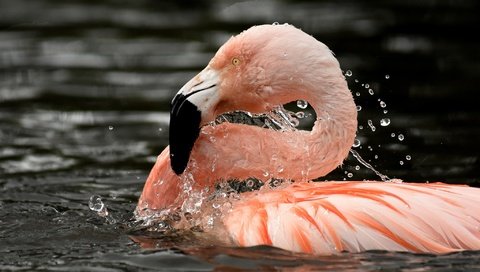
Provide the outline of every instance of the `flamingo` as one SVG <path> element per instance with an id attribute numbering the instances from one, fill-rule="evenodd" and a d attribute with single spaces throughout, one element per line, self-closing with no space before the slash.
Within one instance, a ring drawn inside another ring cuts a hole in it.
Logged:
<path id="1" fill-rule="evenodd" d="M 223 240 L 237 246 L 269 245 L 292 251 L 327 255 L 344 251 L 355 252 L 378 250 L 439 253 L 480 249 L 480 189 L 466 186 L 437 183 L 420 184 L 401 182 L 351 181 L 310 182 L 314 178 L 322 177 L 342 164 L 354 142 L 357 124 L 357 113 L 355 104 L 337 60 L 327 46 L 294 26 L 273 24 L 254 26 L 231 38 L 222 46 L 204 69 L 181 88 L 172 101 L 169 136 L 170 144 L 159 156 L 147 179 L 136 209 L 136 215 L 140 217 L 155 214 L 165 214 L 184 207 L 192 196 L 214 191 L 216 184 L 223 180 L 245 180 L 253 177 L 266 183 L 273 178 L 292 181 L 278 187 L 243 193 L 221 215 L 214 229 Z M 252 113 L 263 113 L 294 100 L 306 100 L 317 114 L 312 130 L 275 130 L 243 124 L 225 122 L 218 124 L 211 123 L 220 114 L 240 110 Z M 207 209 L 198 213 L 203 215 Z"/>

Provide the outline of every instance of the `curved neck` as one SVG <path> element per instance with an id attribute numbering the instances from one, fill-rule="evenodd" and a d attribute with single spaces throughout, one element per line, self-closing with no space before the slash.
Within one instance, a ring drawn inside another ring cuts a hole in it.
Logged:
<path id="1" fill-rule="evenodd" d="M 304 99 L 309 102 L 316 111 L 317 117 L 312 131 L 276 131 L 258 127 L 240 124 L 224 123 L 214 126 L 207 126 L 202 129 L 191 154 L 191 160 L 186 172 L 193 175 L 194 180 L 209 183 L 224 179 L 243 179 L 254 177 L 263 180 L 274 178 L 290 179 L 298 181 L 306 181 L 326 175 L 341 164 L 347 156 L 355 137 L 357 122 L 357 113 L 353 99 L 344 79 L 336 80 L 337 84 L 329 86 L 329 89 L 309 93 L 312 95 L 303 95 L 299 93 L 299 99 Z"/>
<path id="2" fill-rule="evenodd" d="M 347 156 L 355 137 L 357 122 L 357 111 L 351 94 L 343 78 L 327 88 L 312 92 L 298 93 L 298 99 L 303 99 L 309 102 L 316 112 L 317 118 L 312 131 L 276 131 L 242 124 L 224 123 L 214 126 L 203 127 L 193 149 L 188 167 L 182 176 L 177 176 L 170 167 L 169 151 L 168 146 L 160 155 L 148 178 L 137 208 L 137 215 L 148 215 L 147 211 L 181 206 L 189 190 L 198 191 L 215 185 L 216 181 L 221 180 L 238 179 L 242 180 L 252 177 L 265 181 L 271 178 L 288 179 L 298 181 L 308 181 L 325 175 L 340 165 Z M 191 184 L 191 189 L 183 188 L 185 184 Z"/>

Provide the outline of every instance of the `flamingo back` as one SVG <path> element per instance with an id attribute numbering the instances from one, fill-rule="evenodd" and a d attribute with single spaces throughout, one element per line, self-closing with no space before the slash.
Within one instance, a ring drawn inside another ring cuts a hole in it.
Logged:
<path id="1" fill-rule="evenodd" d="M 320 254 L 331 254 L 343 251 L 356 252 L 368 250 L 380 250 L 441 253 L 462 250 L 480 248 L 480 201 L 478 197 L 480 189 L 457 185 L 450 185 L 439 183 L 422 184 L 371 182 L 314 182 L 293 184 L 284 189 L 258 193 L 252 193 L 234 205 L 233 209 L 224 219 L 224 224 L 235 243 L 241 246 L 270 245 L 293 251 Z"/>

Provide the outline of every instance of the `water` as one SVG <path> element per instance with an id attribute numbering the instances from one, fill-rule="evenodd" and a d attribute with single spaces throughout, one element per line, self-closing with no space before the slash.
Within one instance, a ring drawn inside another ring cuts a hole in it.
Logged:
<path id="1" fill-rule="evenodd" d="M 328 44 L 339 59 L 360 110 L 358 139 L 362 144 L 355 148 L 365 161 L 385 175 L 407 181 L 441 181 L 478 186 L 480 119 L 478 104 L 474 97 L 480 84 L 475 60 L 479 57 L 479 44 L 474 35 L 478 21 L 476 1 L 464 1 L 456 4 L 429 2 L 409 6 L 404 0 L 374 6 L 356 1 L 338 2 L 284 1 L 241 2 L 221 1 L 179 1 L 176 5 L 158 1 L 110 1 L 0 0 L 0 270 L 84 271 L 179 270 L 204 270 L 301 268 L 318 270 L 443 269 L 479 269 L 480 252 L 466 252 L 440 256 L 386 252 L 371 252 L 323 257 L 295 254 L 270 247 L 228 248 L 213 245 L 196 232 L 161 233 L 148 235 L 137 229 L 130 220 L 145 179 L 157 155 L 168 142 L 168 102 L 183 84 L 205 66 L 215 50 L 229 37 L 253 24 L 278 22 L 294 24 Z M 375 174 L 352 158 L 325 179 L 378 179 Z M 377 125 L 383 117 L 392 120 L 388 126 Z M 377 127 L 374 133 L 368 125 L 368 119 Z M 378 100 L 384 101 L 388 107 L 382 108 Z"/>

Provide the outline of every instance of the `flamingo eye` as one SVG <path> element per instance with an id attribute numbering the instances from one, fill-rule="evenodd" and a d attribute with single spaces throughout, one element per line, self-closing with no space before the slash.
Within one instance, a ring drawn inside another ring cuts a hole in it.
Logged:
<path id="1" fill-rule="evenodd" d="M 231 62 L 232 62 L 233 65 L 237 66 L 241 63 L 240 59 L 239 59 L 236 57 L 234 57 Z"/>

